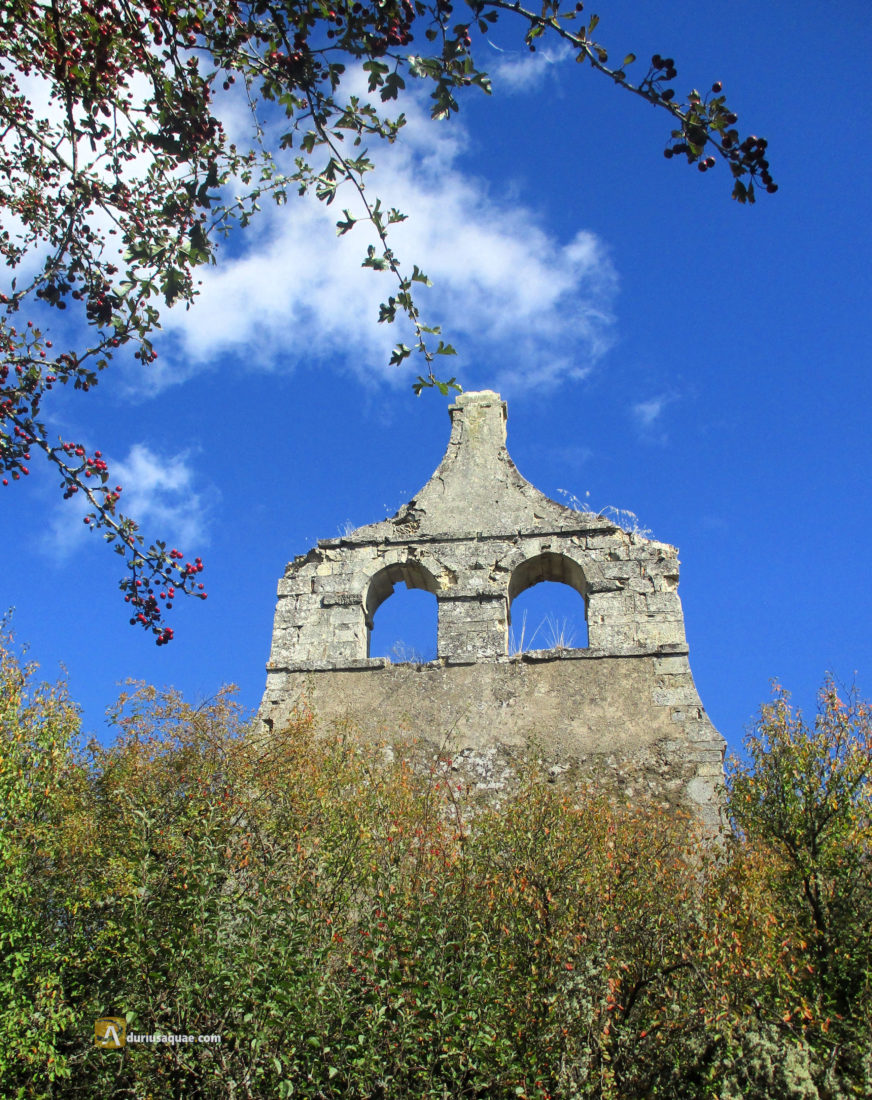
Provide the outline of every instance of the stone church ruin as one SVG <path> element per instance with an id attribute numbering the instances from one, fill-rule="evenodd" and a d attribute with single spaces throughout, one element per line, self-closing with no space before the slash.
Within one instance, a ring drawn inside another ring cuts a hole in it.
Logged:
<path id="1" fill-rule="evenodd" d="M 445 457 L 425 487 L 392 517 L 325 541 L 289 564 L 280 583 L 261 720 L 277 728 L 303 700 L 325 726 L 349 719 L 362 735 L 391 742 L 414 737 L 433 757 L 450 745 L 451 765 L 479 790 L 497 790 L 511 784 L 514 763 L 532 751 L 560 781 L 592 779 L 628 799 L 647 795 L 695 809 L 711 826 L 717 822 L 725 743 L 706 715 L 691 675 L 678 587 L 679 567 L 676 548 L 621 529 L 603 516 L 577 511 L 547 498 L 520 475 L 506 449 L 506 405 L 496 392 L 462 393 L 450 407 L 451 433 Z M 583 596 L 588 627 L 588 646 L 508 654 L 512 603 L 520 593 L 544 580 L 564 583 Z M 438 605 L 438 656 L 427 664 L 398 664 L 368 655 L 374 614 L 399 582 L 434 594 Z"/>

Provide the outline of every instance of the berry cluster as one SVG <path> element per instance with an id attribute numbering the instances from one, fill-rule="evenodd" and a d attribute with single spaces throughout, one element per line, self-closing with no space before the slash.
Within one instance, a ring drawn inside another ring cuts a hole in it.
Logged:
<path id="1" fill-rule="evenodd" d="M 667 159 L 683 154 L 689 163 L 695 163 L 702 174 L 716 167 L 716 157 L 705 154 L 707 144 L 711 143 L 729 163 L 735 180 L 733 196 L 740 201 L 754 201 L 753 183 L 745 184 L 740 178 L 746 175 L 759 179 L 768 193 L 773 194 L 779 189 L 771 175 L 766 157 L 767 141 L 754 135 L 741 140 L 735 127 L 739 117 L 726 107 L 722 82 L 712 83 L 710 96 L 705 98 L 696 90 L 690 92 L 686 108 L 673 107 L 674 89 L 661 87 L 658 81 L 672 79 L 677 74 L 672 59 L 663 59 L 654 54 L 651 71 L 645 83 L 646 94 L 651 98 L 667 104 L 681 123 L 681 128 L 672 131 L 672 142 L 663 152 Z"/>
<path id="2" fill-rule="evenodd" d="M 742 162 L 751 174 L 759 173 L 761 182 L 765 186 L 767 193 L 774 194 L 778 189 L 778 185 L 774 182 L 769 170 L 770 166 L 766 154 L 767 143 L 766 139 L 751 135 L 738 145 L 738 152 Z"/>
<path id="3" fill-rule="evenodd" d="M 29 448 L 33 440 L 31 436 L 14 424 L 12 441 L 5 433 L 0 437 L 0 453 L 2 457 L 3 469 L 10 473 L 12 480 L 19 480 L 21 476 L 29 476 L 29 467 L 22 463 L 30 460 L 31 456 Z M 10 480 L 4 476 L 2 482 L 3 486 L 8 486 Z"/>
<path id="4" fill-rule="evenodd" d="M 154 634 L 158 645 L 167 645 L 174 637 L 173 629 L 164 625 L 164 614 L 172 609 L 177 592 L 205 599 L 204 585 L 196 580 L 204 568 L 201 557 L 187 562 L 180 550 L 166 551 L 161 543 L 145 548 L 134 521 L 115 512 L 123 488 L 118 484 L 113 489 L 108 486 L 108 465 L 99 449 L 89 456 L 81 443 L 65 442 L 47 452 L 62 472 L 65 500 L 82 491 L 95 510 L 83 518 L 83 523 L 92 530 L 105 529 L 105 539 L 115 543 L 115 550 L 127 559 L 131 574 L 120 582 L 125 601 L 134 613 L 129 620 L 131 625 L 140 625 Z M 100 485 L 91 484 L 92 479 L 99 479 Z"/>
<path id="5" fill-rule="evenodd" d="M 172 628 L 165 626 L 163 620 L 164 612 L 171 610 L 178 591 L 206 600 L 207 594 L 202 583 L 194 583 L 194 579 L 204 568 L 202 560 L 198 557 L 192 562 L 188 561 L 183 563 L 184 555 L 176 549 L 165 552 L 156 547 L 151 547 L 147 556 L 136 556 L 131 563 L 131 575 L 120 582 L 120 587 L 125 593 L 124 599 L 135 613 L 129 621 L 131 625 L 140 625 L 150 630 L 156 637 L 156 644 L 160 646 L 168 644 L 175 636 Z M 147 580 L 137 574 L 145 567 L 151 571 Z"/>
<path id="6" fill-rule="evenodd" d="M 677 75 L 677 71 L 674 60 L 671 58 L 664 59 L 660 55 L 655 53 L 652 58 L 651 66 L 654 73 L 658 74 L 658 79 L 661 78 L 668 81 L 675 79 Z M 672 98 L 671 95 L 666 98 Z"/>
<path id="7" fill-rule="evenodd" d="M 389 46 L 406 45 L 412 41 L 414 36 L 411 32 L 411 26 L 415 18 L 415 10 L 409 0 L 402 0 L 401 5 L 390 13 L 386 28 L 382 23 L 379 28 L 381 35 L 373 40 L 374 53 L 384 53 Z"/>
<path id="8" fill-rule="evenodd" d="M 85 448 L 80 444 L 68 441 L 52 449 L 51 456 L 59 467 L 63 475 L 61 486 L 64 490 L 64 499 L 71 499 L 84 485 L 81 479 L 98 478 L 101 484 L 88 488 L 89 495 L 102 492 L 111 512 L 114 510 L 114 505 L 122 491 L 121 486 L 116 486 L 114 492 L 104 487 L 108 477 L 108 465 L 104 459 L 100 450 L 95 450 L 91 456 L 87 455 Z"/>
<path id="9" fill-rule="evenodd" d="M 39 411 L 42 389 L 45 383 L 41 359 L 46 356 L 45 347 L 51 347 L 51 341 L 43 342 L 40 332 L 30 323 L 20 336 L 14 327 L 0 323 L 0 351 L 5 356 L 0 363 L 0 469 L 10 476 L 2 478 L 2 485 L 8 486 L 10 478 L 15 482 L 28 475 L 31 447 L 37 440 L 39 426 L 33 422 Z"/>

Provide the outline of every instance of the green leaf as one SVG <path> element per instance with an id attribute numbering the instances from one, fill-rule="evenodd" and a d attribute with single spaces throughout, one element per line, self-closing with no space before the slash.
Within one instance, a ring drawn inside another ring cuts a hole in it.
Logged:
<path id="1" fill-rule="evenodd" d="M 380 96 L 383 102 L 393 99 L 397 99 L 399 91 L 405 88 L 405 81 L 395 72 L 388 76 L 380 93 Z"/>
<path id="2" fill-rule="evenodd" d="M 336 223 L 337 235 L 339 236 L 343 235 L 352 229 L 355 224 L 357 219 L 354 218 L 347 209 L 343 210 L 344 218 Z"/>
<path id="3" fill-rule="evenodd" d="M 386 270 L 388 266 L 387 260 L 383 257 L 376 256 L 376 248 L 371 244 L 367 250 L 367 256 L 362 262 L 362 266 L 371 268 L 380 271 Z"/>
<path id="4" fill-rule="evenodd" d="M 211 246 L 207 235 L 201 223 L 197 220 L 192 227 L 189 235 L 190 247 L 188 251 L 190 262 L 195 266 L 203 263 L 211 258 Z"/>
<path id="5" fill-rule="evenodd" d="M 176 268 L 172 267 L 165 272 L 162 281 L 162 289 L 167 306 L 171 306 L 182 294 L 185 288 L 186 282 L 183 272 Z"/>

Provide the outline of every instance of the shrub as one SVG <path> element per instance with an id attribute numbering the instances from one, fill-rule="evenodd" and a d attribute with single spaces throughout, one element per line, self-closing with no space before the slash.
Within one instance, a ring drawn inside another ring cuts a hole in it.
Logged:
<path id="1" fill-rule="evenodd" d="M 314 717 L 301 710 L 285 730 L 264 735 L 246 727 L 229 691 L 196 708 L 172 693 L 134 685 L 113 714 L 120 736 L 109 748 L 78 743 L 76 712 L 62 689 L 39 687 L 6 647 L 2 660 L 2 749 L 0 1094 L 25 1097 L 621 1097 L 849 1097 L 869 1094 L 868 711 L 825 688 L 823 715 L 814 733 L 802 730 L 781 694 L 761 715 L 745 764 L 733 763 L 729 793 L 734 832 L 719 844 L 704 843 L 694 822 L 644 806 L 619 807 L 590 792 L 561 790 L 531 769 L 503 808 L 475 805 L 438 771 L 425 775 L 358 742 L 352 729 L 317 737 Z M 105 1015 L 125 1017 L 129 1033 L 221 1036 L 221 1043 L 142 1044 L 106 1051 L 93 1043 L 94 1021 Z"/>

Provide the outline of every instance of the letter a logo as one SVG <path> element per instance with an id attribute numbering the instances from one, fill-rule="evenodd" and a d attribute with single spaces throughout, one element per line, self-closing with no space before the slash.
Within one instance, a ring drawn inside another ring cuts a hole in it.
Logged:
<path id="1" fill-rule="evenodd" d="M 126 1041 L 126 1020 L 122 1017 L 102 1017 L 95 1022 L 95 1044 L 99 1047 L 106 1049 L 118 1049 L 124 1046 Z"/>

